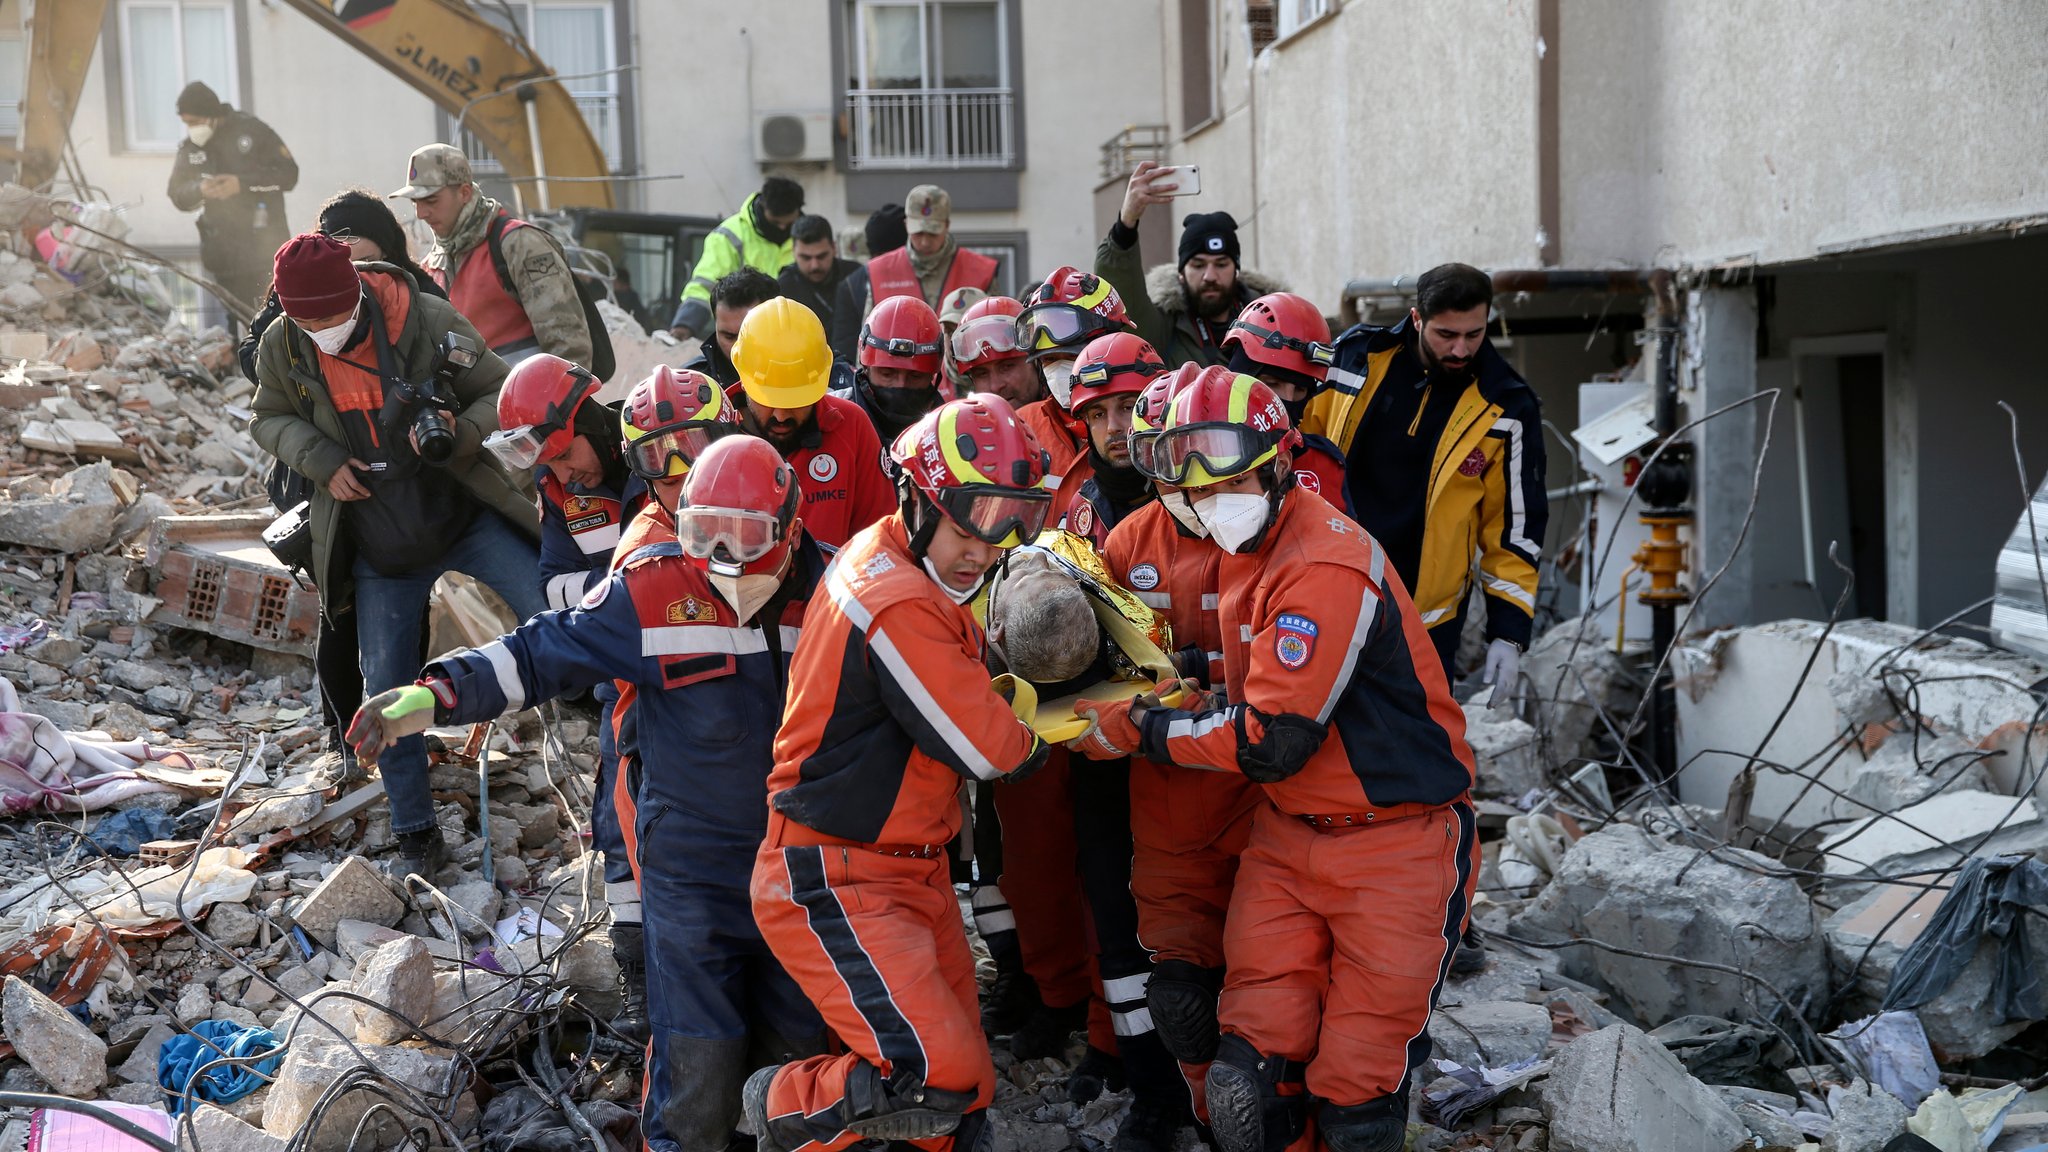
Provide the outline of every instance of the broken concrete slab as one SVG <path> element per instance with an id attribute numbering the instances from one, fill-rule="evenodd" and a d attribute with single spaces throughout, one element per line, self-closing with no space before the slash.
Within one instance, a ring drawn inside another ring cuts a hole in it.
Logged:
<path id="1" fill-rule="evenodd" d="M 356 1036 L 364 1044 L 393 1044 L 411 1037 L 415 1026 L 424 1022 L 431 1013 L 434 1001 L 434 961 L 422 940 L 408 935 L 384 944 L 368 954 L 358 966 L 354 991 L 384 1009 L 370 1008 L 360 1013 Z"/>
<path id="2" fill-rule="evenodd" d="M 1776 863 L 1752 853 L 1726 848 L 1712 855 L 1668 844 L 1631 825 L 1615 823 L 1583 837 L 1568 850 L 1556 876 L 1512 923 L 1517 935 L 1547 939 L 1591 937 L 1616 946 L 1716 963 L 1762 975 L 1795 1003 L 1829 989 L 1825 941 L 1811 902 L 1792 878 L 1764 874 L 1778 869 Z M 1636 1019 L 1652 1027 L 1688 1013 L 1740 1019 L 1783 1011 L 1772 995 L 1750 981 L 1721 972 L 1620 955 L 1588 946 L 1560 950 L 1563 973 L 1576 979 L 1596 981 L 1612 989 Z"/>
<path id="3" fill-rule="evenodd" d="M 261 919 L 244 905 L 224 902 L 215 905 L 207 915 L 204 928 L 217 944 L 231 948 L 247 946 L 256 939 L 261 923 Z"/>
<path id="4" fill-rule="evenodd" d="M 1475 698 L 1463 705 L 1466 739 L 1473 752 L 1478 770 L 1474 791 L 1476 797 L 1514 801 L 1545 784 L 1540 735 L 1532 724 L 1502 712 L 1496 712 Z"/>
<path id="5" fill-rule="evenodd" d="M 333 1083 L 362 1064 L 348 1046 L 337 1043 L 323 1043 L 308 1035 L 293 1043 L 275 1077 L 264 1110 L 264 1131 L 283 1138 L 298 1135 L 310 1119 L 315 1104 Z M 411 1048 L 364 1046 L 361 1052 L 382 1076 L 404 1085 L 434 1106 L 443 1105 L 465 1086 L 454 1058 Z M 398 1101 L 388 1101 L 386 1095 L 357 1090 L 344 1093 L 330 1101 L 316 1130 L 303 1134 L 301 1146 L 317 1152 L 340 1152 L 347 1148 L 357 1123 L 372 1104 L 383 1100 L 402 1108 Z"/>
<path id="6" fill-rule="evenodd" d="M 1908 732 L 1886 742 L 1866 762 L 1853 766 L 1845 796 L 1836 798 L 1831 808 L 1837 818 L 1863 820 L 1877 813 L 1898 811 L 1942 792 L 1992 791 L 1996 788 L 1984 764 L 1986 753 L 1975 745 L 1952 734 L 1917 738 Z"/>
<path id="7" fill-rule="evenodd" d="M 1543 1111 L 1550 1121 L 1549 1146 L 1555 1152 L 1637 1152 L 1651 1148 L 1667 1152 L 1727 1152 L 1746 1140 L 1748 1130 L 1723 1098 L 1691 1077 L 1675 1057 L 1641 1031 L 1624 1023 L 1576 1039 L 1554 1057 L 1551 1073 L 1540 1089 Z"/>
<path id="8" fill-rule="evenodd" d="M 395 924 L 405 915 L 405 906 L 374 867 L 357 855 L 346 858 L 302 903 L 293 915 L 296 923 L 323 944 L 334 946 L 336 927 L 344 918 L 389 926 Z"/>
<path id="9" fill-rule="evenodd" d="M 124 1081 L 158 1083 L 158 1063 L 163 1043 L 179 1033 L 164 1022 L 152 1026 L 136 1044 L 124 1062 L 115 1069 L 115 1076 Z"/>
<path id="10" fill-rule="evenodd" d="M 1598 622 L 1575 618 L 1558 623 L 1535 642 L 1523 658 L 1522 668 L 1535 699 L 1534 725 L 1548 741 L 1543 755 L 1550 763 L 1562 765 L 1589 755 L 1593 739 L 1606 733 L 1599 714 L 1606 710 L 1615 726 L 1623 725 L 1637 704 L 1639 691 L 1621 656 L 1614 651 L 1613 637 L 1603 633 Z"/>
<path id="11" fill-rule="evenodd" d="M 284 1152 L 290 1141 L 271 1134 L 214 1105 L 202 1103 L 193 1113 L 190 1128 L 191 1138 L 188 1146 L 196 1152 Z"/>
<path id="12" fill-rule="evenodd" d="M 1441 1007 L 1430 1016 L 1429 1033 L 1436 1057 L 1451 1060 L 1469 1068 L 1499 1068 L 1542 1056 L 1548 1045 L 1552 1030 L 1551 1016 L 1546 1006 L 1527 1002 L 1496 1001 Z"/>
<path id="13" fill-rule="evenodd" d="M 1821 1145 L 1822 1152 L 1879 1152 L 1894 1138 L 1904 1133 L 1911 1113 L 1904 1103 L 1859 1078 L 1847 1087 L 1835 1086 L 1828 1091 L 1828 1104 L 1833 1116 L 1833 1125 Z"/>
<path id="14" fill-rule="evenodd" d="M 1821 842 L 1825 872 L 1838 876 L 1916 872 L 1956 863 L 1965 848 L 1973 854 L 1990 855 L 2012 852 L 2035 854 L 2048 850 L 2048 822 L 2042 821 L 2035 800 L 1979 791 L 1946 791 L 1887 815 L 1872 816 L 1834 832 Z"/>
<path id="15" fill-rule="evenodd" d="M 69 1012 L 16 976 L 8 975 L 0 992 L 0 1023 L 18 1055 L 59 1094 L 88 1099 L 107 1084 L 106 1043 Z"/>
<path id="16" fill-rule="evenodd" d="M 65 553 L 94 551 L 111 543 L 123 508 L 136 497 L 136 488 L 133 479 L 102 461 L 75 470 L 58 479 L 44 495 L 15 495 L 12 484 L 3 490 L 13 497 L 0 500 L 0 541 Z"/>
<path id="17" fill-rule="evenodd" d="M 395 928 L 359 921 L 345 920 L 336 925 L 337 949 L 344 958 L 359 968 L 364 959 L 380 947 L 402 938 L 419 939 L 432 958 L 453 963 L 468 959 L 464 950 L 456 944 L 437 937 L 418 937 Z"/>

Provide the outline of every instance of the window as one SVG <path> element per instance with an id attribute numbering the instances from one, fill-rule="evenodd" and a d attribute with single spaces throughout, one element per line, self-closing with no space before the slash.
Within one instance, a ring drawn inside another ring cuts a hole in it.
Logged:
<path id="1" fill-rule="evenodd" d="M 235 20 L 230 0 L 122 0 L 118 7 L 122 78 L 124 144 L 131 151 L 173 151 L 186 132 L 175 110 L 178 93 L 190 82 L 203 81 L 224 101 L 240 109 L 242 103 L 236 66 Z"/>
<path id="2" fill-rule="evenodd" d="M 852 0 L 850 19 L 847 104 L 853 127 L 848 166 L 856 169 L 1008 167 L 1015 157 L 1012 135 L 1014 97 L 1008 73 L 1007 30 L 1002 0 Z"/>
<path id="3" fill-rule="evenodd" d="M 623 170 L 619 76 L 615 69 L 613 10 L 611 0 L 512 0 L 504 2 L 478 6 L 479 15 L 502 28 L 507 26 L 505 15 L 508 9 L 517 28 L 571 94 L 613 171 Z M 479 141 L 465 131 L 462 145 L 479 173 L 500 173 L 504 167 Z"/>
<path id="4" fill-rule="evenodd" d="M 1026 235 L 1017 232 L 983 233 L 955 232 L 955 238 L 961 247 L 996 260 L 998 265 L 992 288 L 994 293 L 1016 299 L 1022 296 L 1022 290 L 1029 282 L 1020 275 L 1024 269 Z"/>
<path id="5" fill-rule="evenodd" d="M 1215 114 L 1213 47 L 1210 0 L 1180 0 L 1180 19 L 1182 104 L 1181 132 L 1185 134 L 1208 122 Z"/>
<path id="6" fill-rule="evenodd" d="M 1283 39 L 1330 12 L 1335 8 L 1335 0 L 1277 0 L 1278 12 L 1278 36 Z"/>

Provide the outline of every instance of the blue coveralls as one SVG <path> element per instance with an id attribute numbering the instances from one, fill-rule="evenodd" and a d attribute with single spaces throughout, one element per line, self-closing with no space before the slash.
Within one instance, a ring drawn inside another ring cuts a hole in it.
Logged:
<path id="1" fill-rule="evenodd" d="M 621 692 L 619 754 L 624 771 L 640 773 L 635 840 L 641 866 L 652 1034 L 642 1113 L 642 1134 L 656 1152 L 724 1148 L 740 1112 L 740 1086 L 753 1068 L 822 1052 L 826 1030 L 817 1012 L 765 945 L 752 915 L 749 892 L 754 855 L 766 832 L 766 782 L 786 691 L 789 657 L 824 563 L 806 535 L 780 594 L 744 625 L 674 542 L 648 545 L 627 556 L 571 610 L 546 612 L 480 649 L 456 653 L 425 670 L 451 683 L 457 703 L 442 723 L 470 722 L 524 707 L 565 691 L 614 678 Z"/>

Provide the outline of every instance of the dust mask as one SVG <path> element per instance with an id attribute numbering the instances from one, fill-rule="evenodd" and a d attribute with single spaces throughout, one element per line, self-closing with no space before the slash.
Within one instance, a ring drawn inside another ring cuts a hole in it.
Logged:
<path id="1" fill-rule="evenodd" d="M 362 301 L 359 297 L 355 308 L 345 322 L 315 331 L 302 329 L 320 350 L 329 355 L 338 355 L 354 331 L 361 315 Z"/>
<path id="2" fill-rule="evenodd" d="M 203 148 L 209 141 L 214 131 L 214 127 L 210 124 L 188 125 L 187 138 L 194 146 Z"/>
<path id="3" fill-rule="evenodd" d="M 1072 379 L 1075 363 L 1072 359 L 1043 363 L 1042 371 L 1048 390 L 1061 409 L 1065 410 L 1069 408 L 1072 392 Z"/>
<path id="4" fill-rule="evenodd" d="M 928 556 L 922 561 L 924 569 L 934 582 L 954 604 L 964 605 L 970 602 L 980 591 L 981 583 L 963 591 L 954 588 L 942 578 Z"/>
<path id="5" fill-rule="evenodd" d="M 1158 498 L 1160 503 L 1182 528 L 1197 538 L 1206 538 L 1210 533 L 1196 512 L 1193 503 L 1184 491 L 1176 491 L 1162 494 Z"/>
<path id="6" fill-rule="evenodd" d="M 748 623 L 774 595 L 782 583 L 782 577 L 777 575 L 726 575 L 711 571 L 708 575 L 713 589 L 734 609 L 741 623 Z"/>
<path id="7" fill-rule="evenodd" d="M 1208 496 L 1195 503 L 1195 511 L 1211 537 L 1227 552 L 1236 554 L 1265 527 L 1268 501 L 1264 493 L 1220 493 Z"/>

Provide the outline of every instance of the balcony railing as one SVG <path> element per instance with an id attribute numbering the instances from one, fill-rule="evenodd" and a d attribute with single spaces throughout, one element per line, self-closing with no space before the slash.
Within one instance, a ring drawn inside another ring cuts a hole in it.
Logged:
<path id="1" fill-rule="evenodd" d="M 1160 161 L 1166 158 L 1168 129 L 1165 125 L 1129 125 L 1100 146 L 1100 178 L 1105 181 L 1126 179 L 1140 160 Z"/>
<path id="2" fill-rule="evenodd" d="M 846 97 L 852 127 L 848 158 L 849 168 L 864 170 L 916 168 L 1007 168 L 1014 162 L 1012 93 L 1009 89 L 913 89 L 905 90 L 849 90 Z"/>
<path id="3" fill-rule="evenodd" d="M 621 164 L 619 96 L 615 93 L 576 93 L 573 98 L 606 157 L 607 167 L 614 172 L 620 171 Z M 473 172 L 480 175 L 496 175 L 504 173 L 503 165 L 477 137 L 465 130 L 462 135 L 461 145 L 471 162 Z"/>

